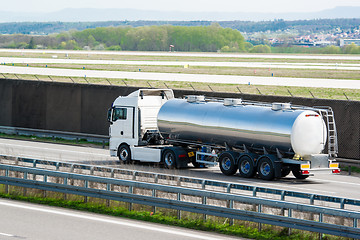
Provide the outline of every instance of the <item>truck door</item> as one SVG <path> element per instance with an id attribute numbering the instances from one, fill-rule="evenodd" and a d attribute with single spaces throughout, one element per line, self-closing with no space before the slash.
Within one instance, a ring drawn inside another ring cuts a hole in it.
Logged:
<path id="1" fill-rule="evenodd" d="M 134 138 L 134 108 L 132 107 L 114 107 L 112 112 L 112 116 L 111 121 L 112 122 L 111 129 L 111 137 L 128 138 Z"/>

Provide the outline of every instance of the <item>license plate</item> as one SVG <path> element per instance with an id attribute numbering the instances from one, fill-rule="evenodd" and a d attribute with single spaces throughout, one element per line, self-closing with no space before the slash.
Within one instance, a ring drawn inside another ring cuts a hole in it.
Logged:
<path id="1" fill-rule="evenodd" d="M 191 157 L 193 157 L 195 155 L 194 152 L 188 152 L 188 156 Z"/>

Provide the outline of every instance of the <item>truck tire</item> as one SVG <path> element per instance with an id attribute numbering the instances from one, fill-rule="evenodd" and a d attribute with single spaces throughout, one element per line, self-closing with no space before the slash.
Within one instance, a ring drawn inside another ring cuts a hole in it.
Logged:
<path id="1" fill-rule="evenodd" d="M 239 165 L 238 163 L 239 172 L 241 176 L 246 178 L 250 178 L 254 176 L 256 172 L 255 169 L 253 159 L 251 159 L 251 157 L 247 155 L 244 155 L 239 158 Z"/>
<path id="2" fill-rule="evenodd" d="M 118 152 L 118 156 L 121 163 L 126 164 L 130 163 L 131 161 L 131 151 L 128 145 L 124 144 L 122 144 L 119 148 Z"/>
<path id="3" fill-rule="evenodd" d="M 281 169 L 281 177 L 286 177 L 291 171 L 290 167 L 285 167 Z"/>
<path id="4" fill-rule="evenodd" d="M 258 166 L 258 175 L 259 175 L 261 179 L 266 180 L 273 180 L 275 176 L 275 170 L 273 164 L 273 162 L 267 157 L 263 157 L 259 159 Z"/>
<path id="5" fill-rule="evenodd" d="M 298 166 L 293 166 L 292 168 L 292 172 L 294 176 L 298 179 L 305 179 L 309 177 L 309 175 L 304 175 L 301 173 L 300 166 L 296 165 Z"/>
<path id="6" fill-rule="evenodd" d="M 175 153 L 171 150 L 165 150 L 162 156 L 162 161 L 164 165 L 164 167 L 168 169 L 172 169 L 176 168 L 176 158 Z"/>
<path id="7" fill-rule="evenodd" d="M 230 176 L 235 174 L 237 170 L 237 166 L 236 166 L 234 157 L 229 153 L 227 152 L 223 153 L 222 153 L 219 158 L 219 163 L 221 172 L 225 175 Z"/>

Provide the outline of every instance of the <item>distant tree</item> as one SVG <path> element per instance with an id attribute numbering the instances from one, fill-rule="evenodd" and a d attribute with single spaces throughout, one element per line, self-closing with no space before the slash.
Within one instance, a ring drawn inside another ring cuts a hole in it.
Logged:
<path id="1" fill-rule="evenodd" d="M 30 40 L 29 44 L 28 45 L 28 49 L 32 49 L 36 48 L 35 41 L 34 43 L 34 39 L 33 36 Z"/>
<path id="2" fill-rule="evenodd" d="M 354 43 L 349 44 L 351 45 L 346 45 L 342 48 L 343 52 L 343 53 L 348 54 L 360 54 L 360 46 L 358 46 Z"/>
<path id="3" fill-rule="evenodd" d="M 271 48 L 267 45 L 257 45 L 255 46 L 251 49 L 250 50 L 251 53 L 271 53 Z"/>
<path id="4" fill-rule="evenodd" d="M 330 46 L 326 46 L 325 48 L 321 49 L 321 53 L 326 54 L 340 54 L 341 52 L 341 51 L 340 47 L 332 45 Z"/>

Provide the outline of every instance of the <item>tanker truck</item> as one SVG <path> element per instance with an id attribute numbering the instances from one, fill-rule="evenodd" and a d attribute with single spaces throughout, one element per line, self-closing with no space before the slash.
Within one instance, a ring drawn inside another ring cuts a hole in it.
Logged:
<path id="1" fill-rule="evenodd" d="M 314 107 L 296 106 L 289 103 L 266 103 L 233 99 L 207 98 L 203 96 L 190 95 L 183 98 L 175 98 L 172 89 L 140 89 L 126 96 L 120 96 L 113 103 L 108 113 L 110 144 L 109 142 L 110 155 L 116 157 L 124 164 L 135 161 L 160 163 L 166 168 L 185 168 L 190 162 L 195 167 L 206 167 L 219 165 L 221 172 L 226 175 L 233 175 L 239 171 L 239 175 L 246 178 L 257 176 L 265 180 L 270 180 L 287 176 L 291 171 L 297 179 L 304 179 L 317 172 L 340 173 L 339 166 L 336 159 L 338 149 L 336 127 L 333 112 L 330 107 Z"/>

